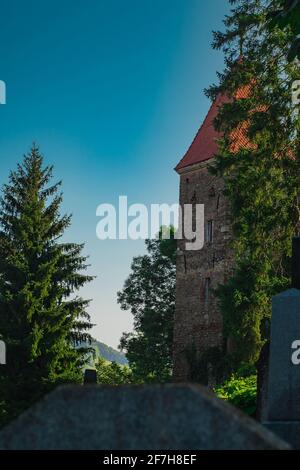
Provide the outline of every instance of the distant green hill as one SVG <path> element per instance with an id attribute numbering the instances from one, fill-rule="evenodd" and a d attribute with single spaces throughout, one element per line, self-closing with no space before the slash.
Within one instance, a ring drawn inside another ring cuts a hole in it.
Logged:
<path id="1" fill-rule="evenodd" d="M 124 365 L 128 365 L 128 361 L 124 354 L 105 344 L 95 339 L 93 339 L 92 344 L 82 343 L 78 346 L 81 347 L 85 346 L 89 348 L 93 348 L 95 351 L 96 355 L 94 359 L 93 360 L 92 356 L 88 362 L 91 364 L 94 363 L 97 358 L 97 357 L 101 357 L 106 360 L 112 362 L 116 362 L 117 364 Z"/>
<path id="2" fill-rule="evenodd" d="M 99 341 L 95 340 L 92 344 L 92 347 L 96 349 L 97 347 L 100 356 L 105 359 L 111 362 L 115 362 L 121 365 L 128 365 L 128 361 L 124 354 L 103 343 Z"/>

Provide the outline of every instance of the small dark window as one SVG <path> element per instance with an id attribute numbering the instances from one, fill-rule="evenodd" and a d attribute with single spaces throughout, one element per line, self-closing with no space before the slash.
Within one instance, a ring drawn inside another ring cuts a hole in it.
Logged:
<path id="1" fill-rule="evenodd" d="M 194 191 L 191 199 L 191 203 L 195 203 L 196 201 L 196 191 Z"/>
<path id="2" fill-rule="evenodd" d="M 213 187 L 211 187 L 209 191 L 209 197 L 215 197 L 216 193 L 215 192 L 215 188 Z"/>
<path id="3" fill-rule="evenodd" d="M 207 304 L 210 298 L 211 281 L 210 277 L 205 279 L 204 290 L 204 296 L 205 304 Z"/>
<path id="4" fill-rule="evenodd" d="M 219 209 L 220 203 L 220 193 L 217 198 L 217 211 Z"/>
<path id="5" fill-rule="evenodd" d="M 216 267 L 215 266 L 216 260 L 216 255 L 214 251 L 212 258 L 212 268 Z"/>
<path id="6" fill-rule="evenodd" d="M 196 205 L 197 204 L 193 203 L 192 208 L 192 229 L 194 233 L 196 230 Z"/>
<path id="7" fill-rule="evenodd" d="M 189 184 L 189 178 L 186 178 L 186 183 Z"/>
<path id="8" fill-rule="evenodd" d="M 208 220 L 206 224 L 206 242 L 208 243 L 212 243 L 213 241 L 213 220 Z"/>

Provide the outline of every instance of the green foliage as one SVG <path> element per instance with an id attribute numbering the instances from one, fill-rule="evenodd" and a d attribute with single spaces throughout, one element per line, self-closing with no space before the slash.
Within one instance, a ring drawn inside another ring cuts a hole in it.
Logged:
<path id="1" fill-rule="evenodd" d="M 300 77 L 299 66 L 287 61 L 291 33 L 274 28 L 271 32 L 267 30 L 266 21 L 268 10 L 264 1 L 256 0 L 238 0 L 233 2 L 234 8 L 224 22 L 226 29 L 224 33 L 215 33 L 214 47 L 224 51 L 226 68 L 223 74 L 219 74 L 220 84 L 209 89 L 208 94 L 214 98 L 218 92 L 225 94 L 231 99 L 220 110 L 214 126 L 224 134 L 219 143 L 219 151 L 211 168 L 212 173 L 223 178 L 225 185 L 225 194 L 230 204 L 234 237 L 233 248 L 235 256 L 235 270 L 223 285 L 216 290 L 224 320 L 224 337 L 230 337 L 235 345 L 234 351 L 228 359 L 234 370 L 242 363 L 255 364 L 262 346 L 268 337 L 267 324 L 271 314 L 271 297 L 289 286 L 290 274 L 291 239 L 299 231 L 299 204 L 298 199 L 300 175 L 299 144 L 299 119 L 291 100 L 292 83 Z M 236 149 L 232 147 L 233 136 L 239 126 L 243 126 L 245 139 L 253 144 Z M 236 99 L 236 91 L 246 85 L 250 86 L 248 95 L 242 99 Z"/>
<path id="2" fill-rule="evenodd" d="M 167 227 L 163 225 L 160 229 L 159 234 L 159 248 L 161 255 L 167 257 L 174 265 L 176 262 L 176 251 L 177 245 L 175 240 L 175 236 L 176 232 L 174 227 L 172 226 Z"/>
<path id="3" fill-rule="evenodd" d="M 257 381 L 256 375 L 252 375 L 247 377 L 232 375 L 230 379 L 225 382 L 221 385 L 216 387 L 214 391 L 218 396 L 218 397 L 227 401 L 244 412 L 251 416 L 254 416 L 256 409 Z"/>
<path id="4" fill-rule="evenodd" d="M 175 278 L 176 270 L 175 265 L 176 241 L 173 236 L 170 240 L 163 239 L 161 230 L 158 239 L 145 241 L 148 254 L 134 258 L 131 268 L 132 271 L 125 283 L 122 291 L 118 293 L 118 301 L 124 310 L 130 309 L 134 319 L 134 333 L 123 333 L 119 346 L 125 351 L 136 382 L 164 382 L 170 380 L 172 368 L 172 350 L 175 301 Z"/>
<path id="5" fill-rule="evenodd" d="M 273 29 L 277 27 L 283 30 L 289 29 L 292 32 L 293 36 L 291 48 L 288 55 L 288 60 L 292 61 L 297 57 L 300 61 L 300 0 L 272 0 L 269 7 L 270 10 L 268 15 L 269 23 L 269 28 Z"/>
<path id="6" fill-rule="evenodd" d="M 5 341 L 7 348 L 7 364 L 0 369 L 0 399 L 5 402 L 5 415 L 7 419 L 13 417 L 59 383 L 81 380 L 81 367 L 84 361 L 85 352 L 82 348 L 74 349 L 77 342 L 89 340 L 90 319 L 86 311 L 88 301 L 73 295 L 77 290 L 92 278 L 82 273 L 87 268 L 86 259 L 81 253 L 84 246 L 73 243 L 64 243 L 59 240 L 72 219 L 68 216 L 60 216 L 59 211 L 63 199 L 59 190 L 61 183 L 49 184 L 52 177 L 52 167 L 43 167 L 43 159 L 35 145 L 31 151 L 10 175 L 9 183 L 4 185 L 0 205 L 0 326 L 1 338 Z"/>
<path id="7" fill-rule="evenodd" d="M 117 386 L 118 385 L 129 384 L 133 383 L 133 375 L 131 369 L 127 366 L 120 365 L 115 362 L 109 362 L 103 359 L 104 358 L 99 358 L 96 364 L 97 376 L 97 383 L 102 384 L 113 385 Z"/>

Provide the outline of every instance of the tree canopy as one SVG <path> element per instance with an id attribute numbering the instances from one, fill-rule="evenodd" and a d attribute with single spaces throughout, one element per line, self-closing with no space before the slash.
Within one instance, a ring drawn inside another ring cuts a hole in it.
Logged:
<path id="1" fill-rule="evenodd" d="M 224 21 L 225 31 L 214 33 L 213 47 L 224 51 L 226 67 L 223 73 L 219 73 L 219 84 L 208 89 L 208 95 L 214 99 L 219 92 L 225 94 L 231 99 L 221 107 L 214 126 L 224 134 L 219 143 L 219 150 L 211 169 L 212 173 L 224 178 L 225 190 L 231 209 L 234 236 L 235 268 L 233 274 L 217 291 L 224 320 L 224 337 L 231 337 L 235 345 L 235 351 L 231 356 L 229 362 L 233 368 L 242 363 L 255 363 L 264 342 L 268 337 L 268 323 L 271 312 L 271 296 L 290 286 L 290 272 L 291 239 L 299 231 L 299 180 L 300 176 L 299 143 L 299 116 L 292 102 L 292 85 L 300 76 L 297 62 L 289 62 L 287 57 L 293 33 L 288 29 L 282 30 L 276 26 L 270 31 L 267 26 L 269 6 L 264 0 L 235 0 L 230 2 L 234 7 Z M 242 132 L 245 145 L 232 146 L 236 132 Z M 238 90 L 244 90 L 243 98 L 239 98 Z"/>
<path id="2" fill-rule="evenodd" d="M 134 333 L 123 333 L 120 343 L 121 348 L 125 351 L 131 368 L 136 381 L 155 382 L 163 382 L 170 379 L 172 370 L 173 331 L 175 303 L 175 266 L 176 242 L 174 238 L 174 229 L 171 229 L 171 239 L 163 239 L 161 235 L 155 240 L 146 240 L 147 254 L 133 259 L 131 273 L 125 282 L 123 290 L 118 293 L 118 301 L 123 309 L 130 309 L 134 319 Z"/>
<path id="3" fill-rule="evenodd" d="M 0 325 L 1 339 L 5 341 L 7 349 L 7 364 L 0 368 L 1 396 L 7 403 L 7 414 L 11 416 L 17 413 L 17 410 L 27 406 L 59 382 L 80 380 L 85 351 L 79 348 L 75 349 L 76 344 L 89 339 L 90 318 L 86 310 L 89 301 L 73 294 L 93 278 L 83 273 L 87 269 L 86 258 L 82 253 L 83 245 L 65 242 L 60 239 L 71 222 L 71 216 L 59 214 L 63 196 L 60 191 L 61 182 L 51 184 L 53 170 L 52 166 L 45 166 L 38 148 L 34 145 L 17 169 L 10 173 L 9 182 L 3 186 L 0 204 Z"/>

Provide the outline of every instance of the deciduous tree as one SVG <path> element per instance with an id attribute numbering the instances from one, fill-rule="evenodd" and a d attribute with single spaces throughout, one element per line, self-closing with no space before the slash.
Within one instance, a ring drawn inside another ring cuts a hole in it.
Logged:
<path id="1" fill-rule="evenodd" d="M 125 283 L 122 291 L 118 293 L 118 301 L 123 309 L 130 309 L 134 319 L 134 333 L 124 333 L 121 339 L 120 346 L 125 352 L 136 381 L 153 382 L 164 382 L 170 379 L 172 371 L 172 351 L 175 297 L 175 265 L 176 243 L 174 236 L 174 230 L 171 229 L 171 239 L 162 239 L 161 236 L 157 239 L 146 241 L 147 255 L 135 257 L 131 267 L 132 271 Z"/>

